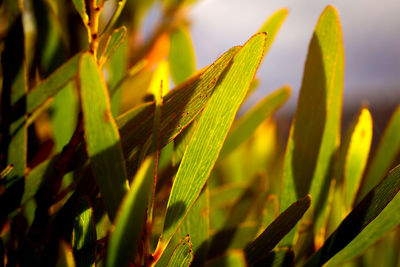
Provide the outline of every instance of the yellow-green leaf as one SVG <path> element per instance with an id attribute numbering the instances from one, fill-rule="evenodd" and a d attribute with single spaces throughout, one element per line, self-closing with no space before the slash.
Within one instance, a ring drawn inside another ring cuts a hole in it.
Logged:
<path id="1" fill-rule="evenodd" d="M 177 85 L 184 81 L 188 78 L 195 72 L 196 68 L 195 55 L 193 46 L 189 30 L 186 26 L 182 26 L 172 31 L 170 38 L 170 45 L 169 60 L 171 72 L 171 76 L 173 81 Z"/>
<path id="2" fill-rule="evenodd" d="M 127 191 L 127 177 L 121 144 L 118 129 L 110 110 L 110 105 L 108 93 L 103 76 L 97 65 L 93 56 L 87 53 L 82 55 L 79 72 L 80 89 L 86 147 L 93 172 L 97 182 L 109 216 L 113 220 L 124 195 Z"/>
<path id="3" fill-rule="evenodd" d="M 172 256 L 169 261 L 167 267 L 189 267 L 191 264 L 193 260 L 194 254 L 193 256 L 192 244 L 191 244 L 189 236 L 186 236 L 176 248 L 172 255 Z"/>
<path id="4" fill-rule="evenodd" d="M 223 158 L 228 155 L 245 140 L 250 136 L 263 121 L 281 106 L 283 105 L 290 95 L 290 87 L 283 87 L 265 98 L 261 101 L 254 107 L 236 122 L 234 123 L 232 128 L 229 133 L 220 155 L 220 158 Z"/>
<path id="5" fill-rule="evenodd" d="M 371 115 L 367 109 L 363 108 L 361 111 L 357 121 L 354 126 L 354 131 L 353 129 L 350 142 L 347 149 L 346 158 L 344 169 L 344 189 L 345 205 L 347 210 L 350 210 L 355 200 L 356 194 L 358 190 L 368 158 L 372 137 L 373 128 Z"/>
<path id="6" fill-rule="evenodd" d="M 375 187 L 369 192 L 353 210 L 341 223 L 334 233 L 326 240 L 324 244 L 309 260 L 305 266 L 321 266 L 352 242 L 351 249 L 347 249 L 347 257 L 354 257 L 365 247 L 375 241 L 385 233 L 400 222 L 398 214 L 399 202 L 398 192 L 400 189 L 400 166 L 397 166 Z M 345 252 L 341 252 L 343 256 L 337 256 L 343 260 Z M 368 232 L 366 228 L 369 225 Z"/>
<path id="7" fill-rule="evenodd" d="M 280 205 L 280 211 L 284 210 L 291 203 L 310 192 L 315 204 L 312 208 L 313 212 L 312 217 L 318 217 L 326 202 L 329 190 L 332 168 L 332 161 L 339 144 L 343 85 L 344 59 L 342 36 L 338 14 L 334 7 L 328 6 L 321 15 L 316 27 L 309 47 L 295 118 L 291 127 L 289 139 L 286 150 L 283 180 Z M 291 245 L 295 232 L 293 231 L 283 241 L 280 245 L 285 246 Z M 317 225 L 321 223 L 317 221 Z"/>
<path id="8" fill-rule="evenodd" d="M 367 174 L 361 186 L 358 199 L 360 199 L 374 186 L 383 178 L 392 165 L 394 161 L 400 150 L 400 104 L 393 113 L 389 122 L 385 129 L 384 133 L 380 139 L 379 144 L 374 154 L 372 161 L 367 170 Z"/>
<path id="9" fill-rule="evenodd" d="M 261 59 L 265 42 L 265 34 L 257 34 L 248 41 L 239 51 L 235 56 L 229 69 L 222 80 L 217 86 L 210 100 L 203 111 L 198 123 L 197 127 L 187 148 L 173 184 L 167 207 L 163 233 L 160 241 L 162 249 L 167 244 L 189 211 L 207 180 L 218 156 L 233 120 L 250 86 Z"/>
<path id="10" fill-rule="evenodd" d="M 105 46 L 104 52 L 102 54 L 100 58 L 99 63 L 100 66 L 104 65 L 104 63 L 108 61 L 108 60 L 119 46 L 123 43 L 126 38 L 127 31 L 126 27 L 123 26 L 119 28 L 114 30 L 109 37 Z"/>
<path id="11" fill-rule="evenodd" d="M 105 261 L 105 266 L 129 266 L 129 261 L 136 256 L 137 248 L 141 231 L 145 222 L 145 213 L 148 199 L 151 192 L 152 177 L 149 177 L 148 173 L 151 166 L 151 158 L 147 158 L 143 163 L 139 169 L 132 182 L 130 191 L 126 195 L 121 206 L 114 223 L 114 231 L 111 233 Z"/>
<path id="12" fill-rule="evenodd" d="M 208 267 L 220 267 L 224 266 L 237 267 L 247 267 L 248 265 L 244 254 L 243 251 L 239 250 L 230 250 L 222 255 L 207 262 L 205 266 Z"/>
<path id="13" fill-rule="evenodd" d="M 264 50 L 264 55 L 267 53 L 273 42 L 279 30 L 286 18 L 289 12 L 287 8 L 284 8 L 277 11 L 273 14 L 268 19 L 264 24 L 259 30 L 259 32 L 266 32 L 267 34 L 267 39 Z"/>

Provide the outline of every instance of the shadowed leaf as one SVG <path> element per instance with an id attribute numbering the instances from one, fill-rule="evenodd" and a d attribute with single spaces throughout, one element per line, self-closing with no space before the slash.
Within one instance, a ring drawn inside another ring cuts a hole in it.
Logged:
<path id="1" fill-rule="evenodd" d="M 324 244 L 311 258 L 306 264 L 305 266 L 320 266 L 328 261 L 333 256 L 344 248 L 362 232 L 364 232 L 366 227 L 378 216 L 393 199 L 395 205 L 398 209 L 398 201 L 395 197 L 400 189 L 400 167 L 398 166 L 387 175 L 385 179 L 381 181 L 378 185 L 371 190 L 342 222 L 333 234 L 328 238 Z M 385 234 L 388 229 L 381 224 L 384 217 L 381 217 L 380 224 L 374 224 L 375 228 L 369 228 L 370 234 L 379 235 Z M 400 222 L 393 217 L 399 212 L 394 212 L 393 214 L 389 215 L 396 224 Z M 356 255 L 357 250 L 351 251 Z M 377 227 L 384 227 L 384 229 Z M 368 233 L 364 234 L 368 236 Z"/>
<path id="2" fill-rule="evenodd" d="M 251 243 L 245 248 L 245 252 L 247 260 L 250 264 L 254 264 L 266 256 L 279 242 L 297 223 L 300 220 L 311 204 L 311 197 L 308 195 L 303 198 L 295 202 L 282 213 Z"/>
<path id="3" fill-rule="evenodd" d="M 136 255 L 139 238 L 141 232 L 145 221 L 145 214 L 148 198 L 150 196 L 152 179 L 147 175 L 151 166 L 151 159 L 149 158 L 145 160 L 135 176 L 131 185 L 131 190 L 126 195 L 121 206 L 114 223 L 115 227 L 113 232 L 111 234 L 106 256 L 106 266 L 128 266 L 132 256 Z"/>
<path id="4" fill-rule="evenodd" d="M 329 190 L 332 168 L 332 161 L 340 140 L 340 121 L 342 101 L 344 62 L 344 56 L 341 30 L 337 10 L 329 5 L 320 16 L 311 41 L 309 47 L 295 118 L 292 123 L 289 139 L 286 150 L 282 190 L 280 204 L 280 210 L 284 209 L 297 199 L 310 192 L 314 200 L 311 217 L 318 216 L 325 205 Z M 291 246 L 295 233 L 295 229 L 282 241 L 281 246 Z M 320 227 L 321 222 L 316 221 L 316 228 Z"/>
<path id="5" fill-rule="evenodd" d="M 92 209 L 87 199 L 83 198 L 80 200 L 80 204 L 77 217 L 76 216 L 73 232 L 72 244 L 74 253 L 74 255 L 77 266 L 95 266 L 96 239 L 96 230 L 94 222 L 93 213 Z"/>
<path id="6" fill-rule="evenodd" d="M 127 177 L 118 129 L 110 111 L 110 106 L 107 89 L 104 82 L 103 77 L 95 62 L 93 57 L 89 54 L 84 54 L 81 60 L 79 74 L 81 101 L 83 115 L 86 147 L 90 160 L 92 169 L 97 182 L 108 213 L 111 219 L 114 218 L 123 197 L 127 191 Z"/>

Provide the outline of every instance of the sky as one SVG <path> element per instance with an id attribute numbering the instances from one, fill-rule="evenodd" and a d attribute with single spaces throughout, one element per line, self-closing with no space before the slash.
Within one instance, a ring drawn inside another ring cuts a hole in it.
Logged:
<path id="1" fill-rule="evenodd" d="M 393 106 L 400 103 L 400 17 L 398 13 L 400 9 L 400 0 L 331 1 L 313 0 L 280 1 L 276 0 L 200 0 L 191 9 L 189 16 L 191 20 L 191 32 L 197 58 L 197 67 L 201 68 L 211 63 L 232 46 L 242 44 L 261 27 L 268 17 L 277 10 L 284 7 L 289 8 L 289 14 L 265 59 L 257 75 L 261 82 L 258 90 L 250 100 L 253 104 L 266 95 L 285 84 L 291 85 L 293 92 L 292 96 L 288 103 L 284 106 L 284 110 L 291 110 L 295 108 L 299 89 L 301 82 L 308 45 L 319 16 L 327 5 L 331 4 L 337 8 L 341 20 L 345 52 L 345 66 L 344 105 L 367 103 L 382 103 L 393 102 Z"/>

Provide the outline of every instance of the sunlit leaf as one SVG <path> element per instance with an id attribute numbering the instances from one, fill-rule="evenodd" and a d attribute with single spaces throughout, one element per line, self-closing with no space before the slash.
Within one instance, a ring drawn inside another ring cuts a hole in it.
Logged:
<path id="1" fill-rule="evenodd" d="M 236 122 L 234 123 L 232 128 L 229 133 L 220 155 L 220 158 L 223 158 L 228 155 L 239 145 L 250 136 L 261 123 L 284 103 L 288 98 L 290 94 L 290 87 L 284 87 L 279 90 L 273 93 L 261 101 Z"/>
<path id="2" fill-rule="evenodd" d="M 84 126 L 86 147 L 90 160 L 92 169 L 97 182 L 110 218 L 114 218 L 123 197 L 127 191 L 127 177 L 119 134 L 117 126 L 110 112 L 110 106 L 107 89 L 105 85 L 103 77 L 95 62 L 91 54 L 84 54 L 81 60 L 79 74 L 82 109 L 84 120 Z"/>
<path id="3" fill-rule="evenodd" d="M 106 266 L 129 266 L 129 262 L 132 257 L 136 255 L 139 238 L 145 219 L 145 214 L 148 198 L 150 196 L 152 179 L 147 174 L 151 165 L 151 158 L 145 160 L 134 178 L 130 190 L 124 198 L 123 202 L 114 223 L 114 230 L 111 234 L 106 256 Z"/>
<path id="4" fill-rule="evenodd" d="M 341 29 L 337 12 L 332 6 L 328 6 L 321 15 L 314 32 L 309 48 L 295 118 L 291 127 L 289 139 L 286 150 L 285 163 L 280 205 L 281 211 L 297 199 L 310 192 L 315 204 L 311 209 L 314 213 L 309 216 L 318 216 L 324 208 L 329 190 L 332 168 L 332 163 L 340 138 L 340 128 L 343 84 L 344 58 Z M 296 231 L 292 231 L 282 242 L 282 246 L 291 245 Z M 320 227 L 321 222 L 316 221 L 316 228 Z"/>
<path id="5" fill-rule="evenodd" d="M 385 129 L 385 130 L 380 139 L 379 144 L 374 154 L 372 161 L 367 170 L 367 174 L 362 184 L 358 198 L 360 199 L 374 186 L 382 179 L 390 168 L 394 161 L 400 150 L 400 107 L 399 105 L 393 113 L 389 122 Z"/>
<path id="6" fill-rule="evenodd" d="M 72 249 L 69 243 L 68 243 L 64 240 L 60 240 L 59 245 L 58 255 L 56 265 L 54 266 L 59 267 L 74 267 L 76 266 Z"/>
<path id="7" fill-rule="evenodd" d="M 249 88 L 259 64 L 262 56 L 265 39 L 265 34 L 257 34 L 244 45 L 235 56 L 231 65 L 224 78 L 217 86 L 210 100 L 203 111 L 195 131 L 184 155 L 173 185 L 168 203 L 163 232 L 160 242 L 161 247 L 164 247 L 169 241 L 199 195 L 212 169 L 219 154 L 221 148 L 240 105 L 244 98 Z"/>
<path id="8" fill-rule="evenodd" d="M 367 161 L 370 147 L 372 139 L 372 134 L 373 128 L 371 115 L 367 109 L 363 108 L 360 113 L 357 122 L 354 127 L 349 145 L 347 149 L 344 173 L 344 178 L 345 204 L 347 209 L 349 210 L 355 200 L 355 197 L 360 184 Z"/>
<path id="9" fill-rule="evenodd" d="M 188 78 L 195 72 L 196 68 L 196 64 L 194 50 L 192 42 L 188 28 L 184 26 L 175 29 L 171 34 L 170 39 L 170 43 L 169 61 L 171 70 L 171 74 L 173 82 L 177 85 L 184 81 Z"/>
<path id="10" fill-rule="evenodd" d="M 172 255 L 172 256 L 168 263 L 167 267 L 173 267 L 177 266 L 182 267 L 189 267 L 191 264 L 193 260 L 194 254 L 193 256 L 192 244 L 191 244 L 189 236 L 186 236 L 176 248 Z"/>
<path id="11" fill-rule="evenodd" d="M 350 255 L 355 257 L 360 251 L 360 246 L 364 247 L 374 240 L 371 237 L 377 238 L 376 239 L 388 231 L 388 228 L 393 227 L 393 223 L 398 224 L 400 219 L 397 212 L 393 210 L 394 207 L 398 208 L 399 200 L 397 192 L 400 190 L 400 167 L 398 166 L 387 175 L 386 178 L 370 191 L 353 210 L 341 223 L 334 233 L 328 238 L 324 244 L 310 259 L 305 266 L 320 266 L 325 263 L 336 254 L 344 248 L 352 241 L 353 245 Z M 381 223 L 386 219 L 386 225 Z M 370 224 L 371 225 L 367 230 L 366 227 Z M 386 212 L 392 211 L 390 215 Z M 385 216 L 377 216 L 381 214 Z M 364 239 L 368 237 L 371 239 Z M 386 211 L 384 214 L 382 211 Z"/>
<path id="12" fill-rule="evenodd" d="M 123 26 L 119 28 L 114 30 L 109 37 L 105 46 L 105 49 L 102 54 L 100 58 L 99 63 L 100 66 L 104 65 L 104 63 L 108 61 L 108 60 L 119 46 L 123 43 L 126 37 L 127 31 L 126 27 Z"/>
<path id="13" fill-rule="evenodd" d="M 284 8 L 277 11 L 273 14 L 268 19 L 264 24 L 259 30 L 259 32 L 266 32 L 267 34 L 267 39 L 264 50 L 264 55 L 267 53 L 273 42 L 279 30 L 286 18 L 289 12 L 287 8 Z"/>

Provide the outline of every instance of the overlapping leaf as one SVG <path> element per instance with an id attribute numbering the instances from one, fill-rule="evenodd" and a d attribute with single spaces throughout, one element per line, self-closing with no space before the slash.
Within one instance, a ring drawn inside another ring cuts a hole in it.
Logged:
<path id="1" fill-rule="evenodd" d="M 231 65 L 224 76 L 224 78 L 217 86 L 214 93 L 202 114 L 199 120 L 197 127 L 187 148 L 173 185 L 167 207 L 167 211 L 164 224 L 164 228 L 160 244 L 161 248 L 165 247 L 188 212 L 201 191 L 214 165 L 235 115 L 249 88 L 261 59 L 265 42 L 265 34 L 257 34 L 248 41 L 239 51 L 235 56 Z"/>

